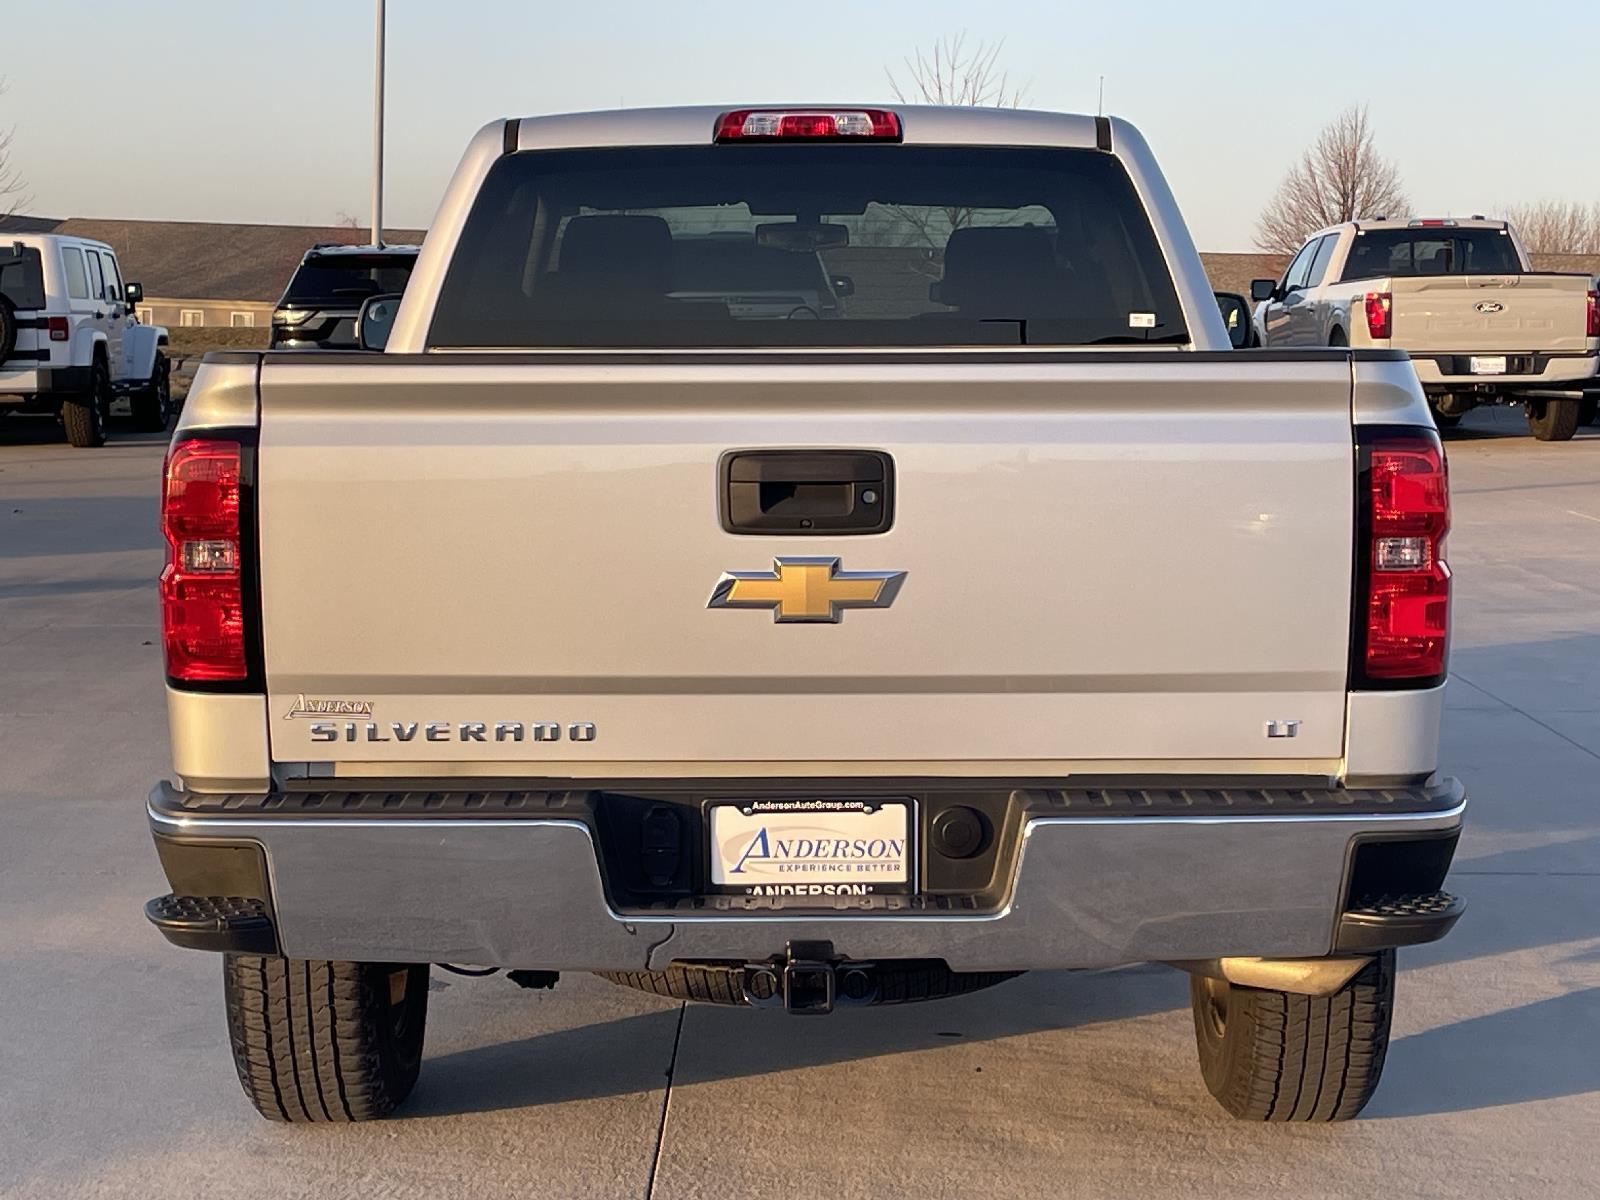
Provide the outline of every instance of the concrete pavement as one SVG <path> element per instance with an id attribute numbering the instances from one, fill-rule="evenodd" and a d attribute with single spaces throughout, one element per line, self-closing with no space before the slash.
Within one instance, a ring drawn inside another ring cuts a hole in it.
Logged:
<path id="1" fill-rule="evenodd" d="M 1469 914 L 1446 942 L 1402 955 L 1396 1036 L 1382 1086 L 1363 1120 L 1340 1127 L 1257 1127 L 1231 1122 L 1206 1095 L 1195 1064 L 1184 977 L 1161 968 L 1030 976 L 958 1001 L 805 1020 L 660 1001 L 574 975 L 549 994 L 435 972 L 424 1078 L 401 1119 L 363 1127 L 286 1128 L 259 1120 L 238 1091 L 228 1052 L 217 961 L 168 947 L 142 920 L 140 905 L 163 888 L 141 812 L 147 786 L 168 769 L 153 581 L 161 561 L 155 519 L 161 440 L 120 434 L 103 451 L 70 451 L 44 422 L 0 421 L 0 1196 L 488 1196 L 571 1197 L 916 1196 L 1591 1196 L 1600 1177 L 1600 654 L 1600 428 L 1564 446 L 1533 443 L 1513 413 L 1475 412 L 1448 441 L 1455 492 L 1456 646 L 1443 761 L 1466 780 L 1474 801 L 1452 885 L 1469 898 Z"/>

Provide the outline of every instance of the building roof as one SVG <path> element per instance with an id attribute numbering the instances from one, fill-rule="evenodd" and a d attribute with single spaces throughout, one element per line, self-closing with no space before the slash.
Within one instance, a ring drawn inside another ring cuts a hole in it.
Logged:
<path id="1" fill-rule="evenodd" d="M 13 215 L 11 216 L 0 216 L 0 234 L 8 233 L 31 234 L 48 233 L 54 231 L 61 222 L 59 218 Z"/>
<path id="2" fill-rule="evenodd" d="M 0 217 L 0 237 L 7 231 L 56 232 L 110 243 L 118 256 L 124 277 L 141 283 L 148 297 L 276 302 L 304 254 L 315 243 L 361 244 L 369 239 L 368 231 L 359 228 L 67 218 Z M 419 244 L 425 231 L 413 229 L 387 229 L 386 242 Z"/>

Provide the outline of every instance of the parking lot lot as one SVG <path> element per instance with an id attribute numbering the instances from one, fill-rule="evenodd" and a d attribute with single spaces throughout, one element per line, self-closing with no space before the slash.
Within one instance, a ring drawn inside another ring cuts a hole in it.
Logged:
<path id="1" fill-rule="evenodd" d="M 44 421 L 0 422 L 0 915 L 0 1013 L 0 1194 L 22 1196 L 169 1196 L 516 1195 L 560 1197 L 815 1196 L 1591 1196 L 1600 1173 L 1600 470 L 1600 427 L 1563 444 L 1534 443 L 1516 410 L 1478 410 L 1447 438 L 1455 499 L 1456 642 L 1442 762 L 1467 782 L 1473 806 L 1451 886 L 1470 900 L 1467 916 L 1444 943 L 1402 954 L 1396 1032 L 1383 1085 L 1361 1121 L 1336 1127 L 1259 1127 L 1232 1122 L 1207 1096 L 1195 1063 L 1185 976 L 1156 966 L 1080 975 L 1034 974 L 962 1000 L 808 1020 L 655 1000 L 579 975 L 544 993 L 434 972 L 428 1055 L 416 1094 L 397 1120 L 359 1127 L 279 1127 L 260 1120 L 239 1093 L 229 1056 L 216 958 L 169 947 L 142 919 L 142 902 L 165 889 L 144 824 L 144 794 L 169 769 L 154 581 L 162 561 L 155 515 L 163 439 L 117 431 L 104 450 L 68 450 Z"/>

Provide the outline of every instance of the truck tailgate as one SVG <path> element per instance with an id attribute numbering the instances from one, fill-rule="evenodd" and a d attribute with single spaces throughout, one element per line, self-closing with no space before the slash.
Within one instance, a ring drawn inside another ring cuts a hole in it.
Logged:
<path id="1" fill-rule="evenodd" d="M 1352 488 L 1351 367 L 1344 358 L 1283 362 L 1134 352 L 1036 357 L 755 355 L 380 357 L 319 362 L 268 357 L 262 369 L 259 486 L 263 621 L 273 759 L 417 776 L 420 769 L 588 772 L 630 764 L 747 763 L 752 773 L 843 764 L 1211 761 L 1336 759 L 1341 754 L 1351 597 Z M 892 529 L 867 536 L 756 536 L 727 533 L 718 520 L 718 462 L 727 450 L 825 447 L 878 450 L 892 456 L 896 496 Z M 767 571 L 782 556 L 838 557 L 842 570 L 905 572 L 891 607 L 845 610 L 839 623 L 777 623 L 771 610 L 707 607 L 723 573 Z M 1266 736 L 1268 722 L 1298 722 L 1296 737 Z"/>
<path id="2" fill-rule="evenodd" d="M 1517 351 L 1583 352 L 1587 346 L 1587 295 L 1592 283 L 1587 276 L 1559 274 L 1525 274 L 1521 275 L 1458 275 L 1393 279 L 1390 285 L 1393 297 L 1392 343 L 1418 351 L 1494 352 Z"/>

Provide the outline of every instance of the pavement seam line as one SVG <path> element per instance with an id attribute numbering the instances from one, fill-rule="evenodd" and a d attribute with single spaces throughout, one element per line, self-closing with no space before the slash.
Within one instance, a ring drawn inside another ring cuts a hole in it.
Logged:
<path id="1" fill-rule="evenodd" d="M 1463 676 L 1458 676 L 1452 673 L 1452 678 L 1460 678 L 1479 691 L 1503 704 L 1587 755 L 1600 761 L 1600 754 L 1543 721 L 1537 717 L 1495 693 Z"/>
<path id="2" fill-rule="evenodd" d="M 662 1158 L 675 1070 L 688 1002 L 681 1001 L 672 1049 L 666 1074 L 666 1081 L 658 1126 L 656 1144 L 647 1181 L 645 1200 L 653 1200 L 657 1175 Z"/>

